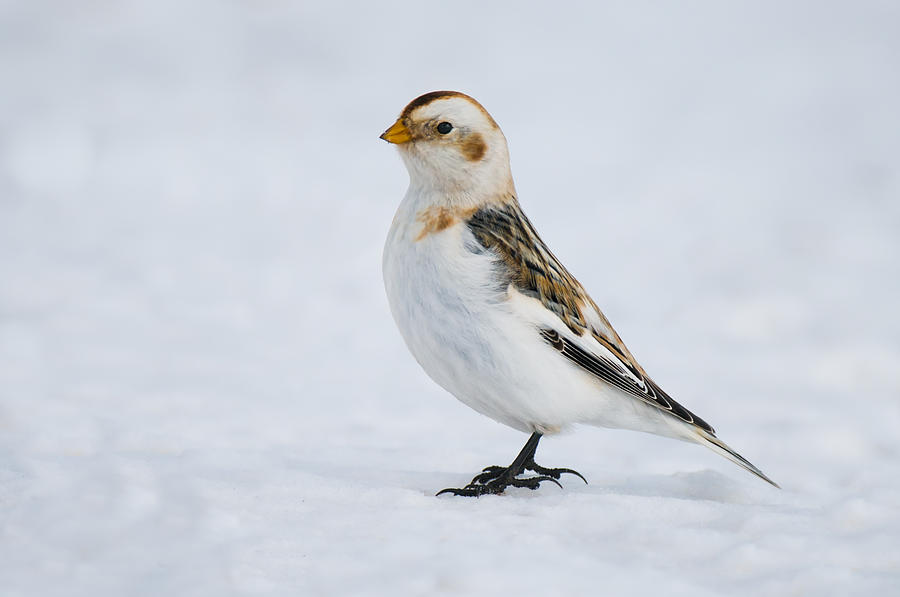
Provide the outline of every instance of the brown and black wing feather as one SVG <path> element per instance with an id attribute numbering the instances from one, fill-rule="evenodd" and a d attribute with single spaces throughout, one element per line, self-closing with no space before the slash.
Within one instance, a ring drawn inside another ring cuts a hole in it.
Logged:
<path id="1" fill-rule="evenodd" d="M 494 252 L 502 262 L 509 277 L 507 282 L 513 284 L 519 292 L 537 299 L 548 309 L 557 315 L 573 334 L 580 336 L 589 333 L 611 352 L 612 358 L 596 354 L 563 337 L 558 331 L 542 327 L 539 332 L 545 340 L 573 363 L 602 381 L 634 397 L 659 408 L 688 423 L 714 434 L 714 430 L 710 425 L 676 402 L 648 377 L 630 354 L 614 331 L 615 343 L 611 342 L 596 330 L 592 329 L 584 316 L 584 309 L 593 308 L 603 317 L 583 288 L 547 248 L 513 196 L 506 201 L 479 209 L 467 221 L 468 228 L 481 246 Z"/>
<path id="2" fill-rule="evenodd" d="M 582 334 L 588 327 L 582 311 L 585 299 L 582 287 L 549 250 L 539 237 L 535 229 L 523 212 L 514 197 L 509 197 L 505 202 L 480 209 L 470 216 L 467 222 L 468 228 L 484 248 L 495 251 L 507 267 L 503 269 L 509 274 L 508 282 L 514 284 L 519 291 L 540 301 L 545 307 L 553 312 L 576 334 Z"/>

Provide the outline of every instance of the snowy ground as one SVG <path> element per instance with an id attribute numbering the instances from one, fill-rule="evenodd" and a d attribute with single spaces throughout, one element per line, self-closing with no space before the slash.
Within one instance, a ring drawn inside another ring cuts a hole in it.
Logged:
<path id="1" fill-rule="evenodd" d="M 897 3 L 685 3 L 679 8 L 637 3 L 598 4 L 587 12 L 560 3 L 487 7 L 477 2 L 334 5 L 306 2 L 2 2 L 0 17 L 0 596 L 574 594 L 635 595 L 884 595 L 900 593 L 900 25 Z M 407 177 L 393 149 L 376 138 L 410 98 L 441 87 L 467 91 L 482 101 L 508 134 L 520 198 L 550 246 L 580 278 L 655 379 L 784 487 L 780 493 L 700 447 L 638 434 L 587 428 L 542 442 L 540 462 L 577 468 L 591 480 L 475 500 L 432 496 L 437 489 L 462 484 L 482 466 L 509 462 L 526 438 L 467 409 L 431 383 L 408 356 L 388 313 L 380 275 L 380 247 Z"/>

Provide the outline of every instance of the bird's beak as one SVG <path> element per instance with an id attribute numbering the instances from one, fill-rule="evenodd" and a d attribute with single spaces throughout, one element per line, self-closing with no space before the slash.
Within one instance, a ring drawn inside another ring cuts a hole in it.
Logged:
<path id="1" fill-rule="evenodd" d="M 399 117 L 398 120 L 380 136 L 381 139 L 394 144 L 401 144 L 409 142 L 412 138 L 409 130 Z"/>

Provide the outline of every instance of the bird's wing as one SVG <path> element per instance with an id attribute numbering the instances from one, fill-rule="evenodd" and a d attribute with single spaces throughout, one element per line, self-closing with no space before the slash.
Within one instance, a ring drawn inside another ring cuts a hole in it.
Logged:
<path id="1" fill-rule="evenodd" d="M 543 338 L 566 358 L 604 382 L 630 395 L 669 413 L 685 422 L 696 426 L 711 434 L 715 433 L 710 425 L 674 400 L 647 376 L 636 369 L 627 362 L 620 359 L 614 352 L 606 350 L 596 351 L 588 350 L 580 343 L 563 336 L 557 331 L 543 326 L 540 331 Z"/>
<path id="2" fill-rule="evenodd" d="M 539 300 L 542 306 L 554 315 L 536 329 L 543 339 L 567 359 L 599 380 L 709 433 L 715 434 L 711 426 L 675 401 L 648 377 L 581 285 L 546 247 L 513 196 L 503 201 L 478 209 L 467 221 L 467 226 L 480 245 L 496 254 L 503 272 L 508 276 L 508 281 L 520 294 Z"/>

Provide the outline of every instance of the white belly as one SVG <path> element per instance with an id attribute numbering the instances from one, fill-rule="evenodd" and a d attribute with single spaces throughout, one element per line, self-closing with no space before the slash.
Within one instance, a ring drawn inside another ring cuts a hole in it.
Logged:
<path id="1" fill-rule="evenodd" d="M 413 218 L 400 218 L 399 213 L 389 234 L 383 257 L 384 282 L 393 317 L 409 349 L 419 364 L 432 379 L 470 407 L 494 419 L 526 431 L 528 427 L 497 395 L 497 374 L 503 363 L 498 363 L 494 345 L 497 331 L 496 317 L 503 308 L 505 291 L 492 276 L 493 259 L 486 253 L 478 254 L 465 250 L 462 223 L 414 241 L 418 231 Z"/>

